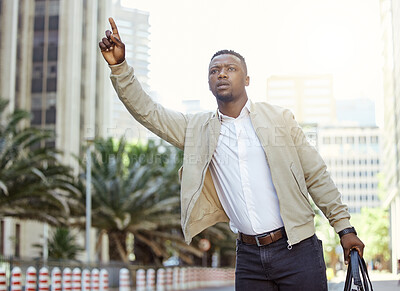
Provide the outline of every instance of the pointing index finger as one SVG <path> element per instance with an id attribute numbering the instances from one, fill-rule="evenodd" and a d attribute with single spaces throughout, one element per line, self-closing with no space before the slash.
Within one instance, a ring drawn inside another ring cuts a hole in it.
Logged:
<path id="1" fill-rule="evenodd" d="M 114 36 L 117 36 L 120 40 L 120 38 L 117 27 L 112 17 L 110 17 L 109 20 Z"/>

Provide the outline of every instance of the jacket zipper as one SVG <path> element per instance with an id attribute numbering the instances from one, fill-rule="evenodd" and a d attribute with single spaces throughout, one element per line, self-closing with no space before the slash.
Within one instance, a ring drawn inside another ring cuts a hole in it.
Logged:
<path id="1" fill-rule="evenodd" d="M 212 159 L 212 156 L 214 155 L 211 154 L 204 168 L 203 167 L 202 176 L 201 182 L 198 188 L 195 192 L 188 204 L 188 208 L 186 209 L 185 220 L 185 227 L 186 229 L 186 224 L 188 219 L 188 215 L 189 207 L 194 197 L 194 196 L 204 184 L 205 174 L 206 170 L 208 167 Z M 216 143 L 215 147 L 218 145 Z M 215 148 L 213 149 L 215 150 Z M 218 141 L 217 142 L 218 144 Z"/>
<path id="2" fill-rule="evenodd" d="M 202 173 L 202 177 L 201 182 L 197 190 L 196 190 L 194 195 L 192 195 L 192 197 L 188 204 L 188 208 L 186 209 L 185 220 L 189 219 L 188 218 L 188 215 L 189 207 L 195 195 L 203 185 L 204 183 L 205 176 L 205 172 L 209 165 L 210 163 L 212 158 L 212 156 L 210 160 L 209 158 L 209 161 L 208 161 L 203 169 Z M 186 222 L 185 223 L 186 225 Z"/>

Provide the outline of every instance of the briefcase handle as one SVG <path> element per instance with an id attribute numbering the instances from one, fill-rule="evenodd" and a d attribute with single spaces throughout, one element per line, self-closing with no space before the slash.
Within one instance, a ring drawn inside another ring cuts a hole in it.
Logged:
<path id="1" fill-rule="evenodd" d="M 356 249 L 352 249 L 350 253 L 350 263 L 348 266 L 345 284 L 344 291 L 373 291 L 372 283 L 369 277 L 366 265 L 364 259 L 360 257 Z M 352 289 L 352 283 L 356 288 L 358 289 Z"/>

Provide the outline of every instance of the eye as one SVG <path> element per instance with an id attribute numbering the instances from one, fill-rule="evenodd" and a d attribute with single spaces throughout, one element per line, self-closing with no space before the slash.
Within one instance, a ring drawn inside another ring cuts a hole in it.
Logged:
<path id="1" fill-rule="evenodd" d="M 210 74 L 214 74 L 217 73 L 217 69 L 214 69 L 210 71 Z"/>
<path id="2" fill-rule="evenodd" d="M 236 68 L 232 67 L 229 67 L 228 70 L 231 71 L 236 71 Z"/>

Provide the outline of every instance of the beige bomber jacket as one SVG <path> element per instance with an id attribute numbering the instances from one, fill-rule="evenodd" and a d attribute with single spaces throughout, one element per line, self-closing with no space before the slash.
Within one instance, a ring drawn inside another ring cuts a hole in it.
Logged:
<path id="1" fill-rule="evenodd" d="M 287 233 L 289 245 L 293 245 L 315 234 L 314 221 L 314 213 L 309 201 L 309 194 L 328 219 L 336 232 L 351 226 L 349 221 L 350 217 L 346 206 L 341 201 L 341 195 L 326 170 L 326 166 L 316 149 L 307 142 L 303 132 L 289 110 L 266 103 L 254 103 L 250 102 L 250 117 L 253 126 L 264 150 L 270 167 L 273 183 L 276 189 L 279 201 L 281 216 Z M 193 114 L 185 114 L 168 109 L 153 101 L 142 89 L 140 84 L 134 76 L 134 70 L 125 61 L 118 65 L 111 66 L 111 80 L 118 96 L 135 119 L 158 136 L 184 151 L 184 158 L 183 165 L 180 170 L 181 186 L 181 222 L 185 240 L 189 244 L 193 237 L 208 227 L 220 222 L 228 222 L 229 220 L 221 205 L 208 167 L 218 142 L 221 125 L 216 112 L 209 112 Z"/>

